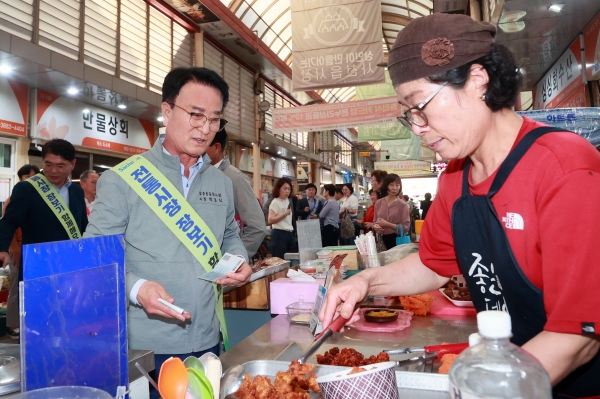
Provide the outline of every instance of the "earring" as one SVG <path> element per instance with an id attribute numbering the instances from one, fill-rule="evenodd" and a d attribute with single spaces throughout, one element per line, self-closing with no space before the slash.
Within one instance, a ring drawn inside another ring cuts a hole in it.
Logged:
<path id="1" fill-rule="evenodd" d="M 486 96 L 484 93 L 481 98 L 483 102 L 484 101 L 486 100 Z"/>

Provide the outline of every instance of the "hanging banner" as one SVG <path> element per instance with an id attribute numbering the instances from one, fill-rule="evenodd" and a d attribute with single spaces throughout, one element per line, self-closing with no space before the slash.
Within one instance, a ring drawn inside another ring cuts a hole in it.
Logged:
<path id="1" fill-rule="evenodd" d="M 374 0 L 312 0 L 310 1 L 291 1 L 292 40 L 294 44 L 292 56 L 292 81 L 293 91 L 317 90 L 327 88 L 363 85 L 384 82 L 384 69 L 376 65 L 383 61 L 383 47 L 381 43 L 381 2 Z"/>
<path id="2" fill-rule="evenodd" d="M 436 175 L 431 172 L 431 165 L 429 162 L 412 160 L 413 161 L 395 161 L 375 162 L 374 165 L 375 170 L 382 170 L 399 175 L 401 177 Z"/>
<path id="3" fill-rule="evenodd" d="M 532 92 L 533 96 L 533 109 L 548 109 L 555 108 L 568 97 L 578 88 L 584 84 L 582 69 L 581 35 L 579 36 L 553 66 L 540 82 L 534 88 Z"/>
<path id="4" fill-rule="evenodd" d="M 386 141 L 382 149 L 387 150 L 387 155 L 389 155 L 389 160 L 395 161 L 408 160 L 417 160 L 421 159 L 421 152 L 420 137 L 411 134 L 410 138 L 399 140 L 394 140 Z"/>
<path id="5" fill-rule="evenodd" d="M 280 158 L 276 158 L 274 168 L 274 177 L 280 178 L 282 177 L 286 177 L 294 179 L 296 178 L 295 170 L 293 162 Z"/>
<path id="6" fill-rule="evenodd" d="M 0 77 L 0 132 L 25 137 L 27 133 L 26 129 L 29 97 L 29 86 L 8 80 Z"/>
<path id="7" fill-rule="evenodd" d="M 390 122 L 366 125 L 358 127 L 358 138 L 361 142 L 386 140 L 407 139 L 411 138 L 413 132 L 395 120 Z M 385 71 L 385 83 L 358 87 L 356 89 L 356 100 L 366 100 L 376 98 L 396 96 L 388 71 Z"/>
<path id="8" fill-rule="evenodd" d="M 128 154 L 138 154 L 146 152 L 154 143 L 154 131 L 155 127 L 153 123 L 77 101 L 68 97 L 64 97 L 38 89 L 35 116 L 35 123 L 36 127 L 32 137 L 47 140 L 56 138 L 65 139 L 74 145 Z"/>
<path id="9" fill-rule="evenodd" d="M 586 63 L 586 72 L 587 80 L 600 80 L 600 11 L 583 31 Z"/>
<path id="10" fill-rule="evenodd" d="M 299 132 L 341 129 L 376 123 L 397 122 L 397 118 L 400 114 L 400 107 L 395 96 L 389 97 L 358 101 L 353 101 L 328 104 L 322 104 L 284 108 L 274 108 L 272 112 L 273 120 L 273 134 L 295 133 Z"/>

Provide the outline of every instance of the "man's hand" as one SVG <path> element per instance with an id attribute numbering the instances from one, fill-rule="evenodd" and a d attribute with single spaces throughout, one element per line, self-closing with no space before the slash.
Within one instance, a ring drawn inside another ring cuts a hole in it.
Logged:
<path id="1" fill-rule="evenodd" d="M 9 265 L 9 261 L 10 257 L 8 253 L 9 252 L 0 252 L 0 255 L 1 267 L 5 268 L 6 267 Z"/>
<path id="2" fill-rule="evenodd" d="M 172 304 L 176 301 L 169 295 L 161 284 L 153 281 L 147 281 L 142 284 L 137 295 L 137 300 L 144 308 L 147 313 L 161 316 L 167 318 L 175 318 L 181 321 L 184 321 L 191 318 L 191 312 L 185 311 L 182 315 L 176 312 L 167 306 L 159 302 L 158 299 L 161 298 Z"/>
<path id="3" fill-rule="evenodd" d="M 314 214 L 316 215 L 312 215 L 311 218 L 312 219 L 317 219 L 318 217 L 318 215 Z"/>
<path id="4" fill-rule="evenodd" d="M 252 273 L 251 267 L 245 261 L 239 268 L 236 272 L 227 273 L 227 278 L 217 280 L 215 283 L 228 286 L 239 287 L 245 285 L 249 280 Z"/>
<path id="5" fill-rule="evenodd" d="M 305 207 L 304 209 L 305 210 L 303 211 L 308 213 L 310 210 L 310 208 L 309 207 Z"/>

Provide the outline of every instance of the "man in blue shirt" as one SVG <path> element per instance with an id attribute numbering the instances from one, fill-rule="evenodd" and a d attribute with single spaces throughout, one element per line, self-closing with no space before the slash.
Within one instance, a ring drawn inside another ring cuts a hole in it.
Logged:
<path id="1" fill-rule="evenodd" d="M 296 214 L 303 220 L 314 219 L 318 218 L 318 216 L 323 206 L 322 201 L 318 198 L 316 196 L 317 189 L 315 185 L 310 182 L 306 187 L 307 198 L 303 198 L 298 201 L 296 208 Z"/>

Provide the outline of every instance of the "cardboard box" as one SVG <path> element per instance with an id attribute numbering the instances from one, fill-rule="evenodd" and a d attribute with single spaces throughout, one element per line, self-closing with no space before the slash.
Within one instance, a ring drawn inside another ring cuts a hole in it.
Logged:
<path id="1" fill-rule="evenodd" d="M 324 285 L 324 279 L 318 279 L 314 282 L 295 282 L 288 278 L 280 278 L 270 283 L 270 304 L 271 314 L 287 314 L 286 307 L 295 302 L 299 302 L 302 296 L 304 302 L 314 302 L 317 294 L 319 285 Z"/>

